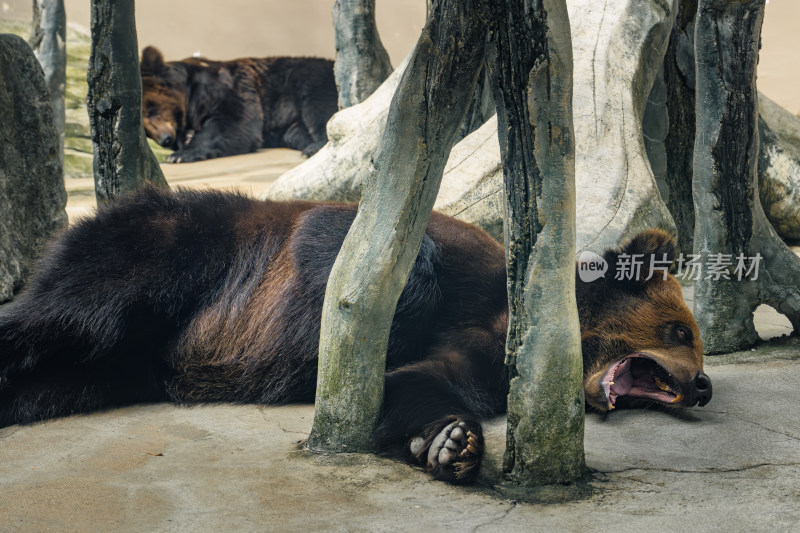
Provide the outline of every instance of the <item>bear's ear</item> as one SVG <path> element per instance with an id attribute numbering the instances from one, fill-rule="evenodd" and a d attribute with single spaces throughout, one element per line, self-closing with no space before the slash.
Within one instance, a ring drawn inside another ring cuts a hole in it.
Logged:
<path id="1" fill-rule="evenodd" d="M 611 250 L 603 255 L 609 266 L 610 278 L 623 282 L 646 283 L 659 280 L 666 279 L 668 270 L 674 261 L 676 253 L 675 242 L 671 235 L 661 229 L 649 229 L 639 233 L 617 251 Z"/>
<path id="2" fill-rule="evenodd" d="M 142 58 L 140 66 L 141 75 L 157 75 L 164 67 L 164 59 L 162 53 L 156 48 L 152 46 L 147 46 L 142 53 Z"/>

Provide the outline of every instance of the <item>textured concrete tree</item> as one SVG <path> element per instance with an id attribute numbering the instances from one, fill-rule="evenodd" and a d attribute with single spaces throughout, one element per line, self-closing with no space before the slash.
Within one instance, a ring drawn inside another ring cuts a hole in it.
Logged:
<path id="1" fill-rule="evenodd" d="M 652 129 L 666 128 L 668 132 L 665 141 L 664 197 L 677 227 L 678 247 L 684 254 L 692 253 L 695 222 L 692 193 L 693 158 L 696 126 L 695 107 L 695 22 L 697 11 L 697 0 L 683 0 L 679 5 L 676 22 L 673 28 L 663 66 L 666 111 L 659 125 Z M 767 218 L 781 237 L 789 239 L 800 239 L 800 119 L 783 109 L 763 95 L 759 93 L 759 160 L 758 164 L 759 196 Z M 649 105 L 645 117 L 645 122 L 654 120 L 653 111 Z M 653 166 L 658 164 L 651 158 Z"/>
<path id="2" fill-rule="evenodd" d="M 758 341 L 751 314 L 760 303 L 768 304 L 787 316 L 793 325 L 795 335 L 800 332 L 800 259 L 782 242 L 765 217 L 758 195 L 757 168 L 759 158 L 758 101 L 756 86 L 756 70 L 765 0 L 700 0 L 696 24 L 696 88 L 697 132 L 694 153 L 694 196 L 695 218 L 694 249 L 702 255 L 702 264 L 720 264 L 721 275 L 703 274 L 695 286 L 694 312 L 707 353 L 729 352 L 747 347 Z"/>
<path id="3" fill-rule="evenodd" d="M 63 165 L 63 154 L 66 118 L 65 112 L 66 64 L 66 18 L 63 0 L 33 0 L 33 16 L 32 33 L 29 43 L 42 67 L 53 110 L 54 125 L 59 137 L 59 157 Z"/>
<path id="4" fill-rule="evenodd" d="M 583 392 L 579 329 L 574 290 L 575 219 L 574 148 L 571 104 L 572 58 L 568 17 L 564 1 L 498 0 L 465 3 L 447 0 L 436 3 L 390 107 L 386 128 L 364 190 L 359 211 L 330 275 L 323 313 L 315 419 L 309 443 L 312 449 L 331 451 L 366 449 L 379 414 L 389 327 L 398 298 L 417 253 L 450 149 L 456 139 L 464 110 L 474 91 L 481 69 L 487 24 L 491 20 L 490 75 L 497 104 L 509 216 L 506 238 L 510 289 L 511 326 L 508 344 L 511 385 L 506 471 L 516 483 L 526 485 L 571 481 L 583 474 Z"/>
<path id="5" fill-rule="evenodd" d="M 323 308 L 315 414 L 309 444 L 312 449 L 324 451 L 355 451 L 368 449 L 382 404 L 386 353 L 390 328 L 396 305 L 419 250 L 450 149 L 457 139 L 458 128 L 473 92 L 484 56 L 485 28 L 479 1 L 442 0 L 435 3 L 391 104 L 385 130 L 373 162 L 374 169 L 367 178 L 358 212 L 330 274 Z"/>
<path id="6" fill-rule="evenodd" d="M 517 484 L 530 485 L 568 482 L 582 476 L 585 468 L 583 445 L 584 413 L 581 346 L 575 292 L 575 152 L 572 113 L 572 44 L 565 0 L 499 0 L 494 3 L 493 39 L 488 62 L 496 101 L 507 210 L 505 238 L 509 287 L 509 333 L 506 347 L 510 381 L 505 471 Z"/>
<path id="7" fill-rule="evenodd" d="M 87 78 L 89 88 L 87 102 L 94 148 L 94 169 L 95 191 L 98 202 L 112 200 L 146 182 L 166 187 L 167 183 L 156 160 L 147 143 L 142 122 L 141 102 L 142 88 L 139 64 L 133 0 L 91 0 L 91 25 L 92 45 Z"/>
<path id="8" fill-rule="evenodd" d="M 339 96 L 339 109 L 347 108 L 362 101 L 376 90 L 392 71 L 392 66 L 387 52 L 381 42 L 375 20 L 375 0 L 336 0 L 333 9 L 333 17 L 335 33 L 336 55 L 334 70 Z"/>
<path id="9" fill-rule="evenodd" d="M 687 0 L 679 3 L 675 24 L 672 30 L 667 51 L 665 55 L 663 73 L 666 91 L 665 100 L 667 112 L 668 132 L 665 142 L 666 154 L 665 180 L 668 188 L 665 200 L 676 224 L 678 249 L 684 253 L 693 253 L 694 213 L 692 195 L 693 156 L 696 124 L 695 117 L 694 21 L 697 8 L 697 0 Z"/>

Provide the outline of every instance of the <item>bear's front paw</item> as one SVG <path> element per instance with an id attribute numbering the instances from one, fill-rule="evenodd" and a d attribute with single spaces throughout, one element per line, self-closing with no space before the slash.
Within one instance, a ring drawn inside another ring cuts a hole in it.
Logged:
<path id="1" fill-rule="evenodd" d="M 419 458 L 420 462 L 425 458 L 425 468 L 437 479 L 457 483 L 472 483 L 477 476 L 484 448 L 481 425 L 477 421 L 451 418 L 433 426 L 433 430 L 426 431 L 427 436 L 420 436 L 413 439 L 410 444 L 410 450 L 413 455 Z M 440 428 L 437 432 L 436 427 Z"/>
<path id="2" fill-rule="evenodd" d="M 194 162 L 209 159 L 209 155 L 194 151 L 186 150 L 178 150 L 173 153 L 167 158 L 167 162 L 172 163 L 183 163 Z"/>
<path id="3" fill-rule="evenodd" d="M 323 140 L 324 141 L 315 142 L 308 145 L 302 149 L 302 155 L 309 158 L 316 154 L 327 142 Z"/>

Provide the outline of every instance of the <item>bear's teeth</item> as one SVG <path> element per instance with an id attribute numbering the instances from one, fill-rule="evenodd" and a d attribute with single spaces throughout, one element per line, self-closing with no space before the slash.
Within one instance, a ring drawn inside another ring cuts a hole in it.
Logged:
<path id="1" fill-rule="evenodd" d="M 673 391 L 671 387 L 667 384 L 657 377 L 654 377 L 655 382 L 658 388 L 666 392 L 673 393 Z"/>

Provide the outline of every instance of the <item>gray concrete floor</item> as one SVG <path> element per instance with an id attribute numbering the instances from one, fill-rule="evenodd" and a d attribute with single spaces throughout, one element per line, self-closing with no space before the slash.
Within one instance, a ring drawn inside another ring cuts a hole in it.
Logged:
<path id="1" fill-rule="evenodd" d="M 655 410 L 616 411 L 605 417 L 587 414 L 585 450 L 592 476 L 579 500 L 556 503 L 566 489 L 536 493 L 525 499 L 506 491 L 500 473 L 505 424 L 503 418 L 487 422 L 487 455 L 479 483 L 465 488 L 434 481 L 420 470 L 373 455 L 316 455 L 302 449 L 312 423 L 313 405 L 293 405 L 277 407 L 218 405 L 184 408 L 165 404 L 143 405 L 0 430 L 0 531 L 427 531 L 431 530 L 510 531 L 800 531 L 800 339 L 783 337 L 769 341 L 755 350 L 706 358 L 706 370 L 714 382 L 714 398 L 709 405 L 676 414 Z M 759 315 L 759 330 L 769 324 Z"/>
<path id="2" fill-rule="evenodd" d="M 0 531 L 602 531 L 687 531 L 800 531 L 800 339 L 779 337 L 751 351 L 706 358 L 706 371 L 714 382 L 714 397 L 709 405 L 676 414 L 655 410 L 615 411 L 608 416 L 586 415 L 585 454 L 593 475 L 576 500 L 557 503 L 570 488 L 541 491 L 522 498 L 507 491 L 500 472 L 506 422 L 502 418 L 486 423 L 487 455 L 479 482 L 473 487 L 456 487 L 434 481 L 421 470 L 372 455 L 316 455 L 302 449 L 312 423 L 313 405 L 295 405 L 276 407 L 217 405 L 183 408 L 165 404 L 143 405 L 0 430 Z M 765 339 L 788 333 L 786 319 L 767 307 L 756 312 L 756 327 Z M 169 169 L 186 174 L 176 179 L 206 181 L 200 166 Z M 82 208 L 79 183 L 73 183 L 71 201 L 77 215 Z M 248 174 L 252 157 L 236 160 Z M 238 179 L 234 167 L 223 185 Z M 259 176 L 253 180 L 260 184 L 271 178 Z M 287 157 L 281 153 L 261 157 Z"/>

